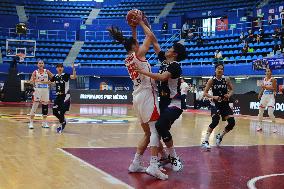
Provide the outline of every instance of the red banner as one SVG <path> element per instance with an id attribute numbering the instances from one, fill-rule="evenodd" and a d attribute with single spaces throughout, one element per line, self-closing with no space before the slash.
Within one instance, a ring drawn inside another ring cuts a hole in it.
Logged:
<path id="1" fill-rule="evenodd" d="M 228 30 L 228 19 L 217 19 L 216 22 L 216 29 L 217 31 L 221 31 Z"/>

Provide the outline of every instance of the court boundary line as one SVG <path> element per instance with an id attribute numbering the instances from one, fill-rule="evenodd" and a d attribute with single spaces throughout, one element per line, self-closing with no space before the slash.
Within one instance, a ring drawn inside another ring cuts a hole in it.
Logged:
<path id="1" fill-rule="evenodd" d="M 250 189 L 257 189 L 255 185 L 256 182 L 263 179 L 271 177 L 282 176 L 284 176 L 284 173 L 278 173 L 274 174 L 266 175 L 255 177 L 251 179 L 247 182 L 247 187 Z"/>
<path id="2" fill-rule="evenodd" d="M 61 148 L 57 148 L 57 150 L 58 150 L 63 153 L 63 154 L 72 158 L 89 167 L 90 168 L 94 169 L 95 170 L 105 176 L 114 180 L 121 185 L 124 186 L 129 189 L 134 189 L 133 187 L 124 182 L 113 176 L 98 168 L 91 164 L 76 156 L 68 152 Z"/>
<path id="3" fill-rule="evenodd" d="M 222 145 L 219 147 L 215 146 L 217 145 L 212 145 L 210 146 L 216 147 L 220 149 L 224 146 L 225 147 L 239 147 L 256 146 L 284 146 L 284 144 L 263 144 L 257 145 L 259 144 L 244 145 L 240 144 L 242 145 Z M 84 149 L 97 148 L 99 149 L 104 148 L 119 148 L 117 149 L 122 148 L 136 148 L 136 146 L 122 146 L 124 147 L 120 146 L 116 147 L 98 146 L 90 146 L 80 147 L 76 146 L 78 147 L 62 147 L 65 148 L 86 148 Z M 181 147 L 200 147 L 201 149 L 201 145 L 192 145 L 186 146 L 178 145 L 173 146 L 178 148 Z M 62 148 L 57 148 L 60 149 Z"/>

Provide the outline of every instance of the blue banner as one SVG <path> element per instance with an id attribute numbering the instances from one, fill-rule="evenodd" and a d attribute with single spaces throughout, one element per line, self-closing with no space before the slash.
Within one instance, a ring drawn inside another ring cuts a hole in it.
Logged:
<path id="1" fill-rule="evenodd" d="M 267 68 L 269 68 L 273 70 L 276 69 L 284 69 L 284 59 L 283 57 L 279 57 L 279 58 L 274 57 L 272 58 L 266 58 L 259 60 L 254 60 L 253 63 L 253 69 L 256 70 L 263 70 Z"/>
<path id="2" fill-rule="evenodd" d="M 284 58 L 269 58 L 267 59 L 269 66 L 269 68 L 272 69 L 283 69 L 284 67 Z"/>

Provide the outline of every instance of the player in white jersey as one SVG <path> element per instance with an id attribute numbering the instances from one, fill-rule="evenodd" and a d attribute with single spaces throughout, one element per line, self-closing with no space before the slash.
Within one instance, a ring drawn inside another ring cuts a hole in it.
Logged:
<path id="1" fill-rule="evenodd" d="M 277 83 L 276 79 L 272 77 L 272 73 L 271 69 L 267 68 L 266 71 L 266 76 L 263 80 L 263 85 L 262 83 L 260 94 L 259 92 L 258 98 L 260 99 L 259 114 L 258 113 L 259 126 L 257 129 L 257 131 L 261 131 L 262 129 L 263 114 L 266 107 L 268 108 L 268 114 L 272 122 L 273 126 L 273 132 L 276 133 L 277 131 L 275 127 L 275 120 L 274 111 L 275 101 L 275 97 L 277 90 Z"/>
<path id="2" fill-rule="evenodd" d="M 151 175 L 161 180 L 165 180 L 169 177 L 161 171 L 158 166 L 158 147 L 160 146 L 159 137 L 155 127 L 155 124 L 159 117 L 159 110 L 157 106 L 157 96 L 155 82 L 151 79 L 136 72 L 135 69 L 136 65 L 143 70 L 151 71 L 151 68 L 149 64 L 146 60 L 145 56 L 149 49 L 152 42 L 155 37 L 151 30 L 147 27 L 145 23 L 141 20 L 139 24 L 143 29 L 146 37 L 140 47 L 136 36 L 136 27 L 132 27 L 132 38 L 125 38 L 120 30 L 116 27 L 112 27 L 108 29 L 112 38 L 113 38 L 120 43 L 123 44 L 127 52 L 127 56 L 125 60 L 125 64 L 127 68 L 134 85 L 133 100 L 133 106 L 136 112 L 142 128 L 145 132 L 143 139 L 139 142 L 136 153 L 134 159 L 129 168 L 129 172 L 146 172 Z M 150 166 L 146 169 L 142 164 L 142 156 L 147 147 L 150 142 L 151 154 Z"/>
<path id="3" fill-rule="evenodd" d="M 49 78 L 53 78 L 53 74 L 48 70 L 44 69 L 44 62 L 41 60 L 39 60 L 37 65 L 38 69 L 33 72 L 31 77 L 30 82 L 34 84 L 33 103 L 32 108 L 30 112 L 30 116 L 29 129 L 33 129 L 33 123 L 36 111 L 38 107 L 39 103 L 43 104 L 42 105 L 42 110 L 43 118 L 42 127 L 45 128 L 49 128 L 49 127 L 46 120 L 48 112 L 49 94 Z"/>

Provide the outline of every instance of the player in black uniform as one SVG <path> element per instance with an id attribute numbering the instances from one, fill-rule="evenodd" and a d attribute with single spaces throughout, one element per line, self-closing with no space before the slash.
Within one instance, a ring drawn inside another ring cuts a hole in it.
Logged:
<path id="1" fill-rule="evenodd" d="M 170 132 L 171 126 L 174 122 L 181 115 L 183 111 L 181 108 L 180 80 L 182 72 L 180 65 L 178 62 L 184 60 L 186 57 L 186 50 L 184 46 L 180 43 L 176 43 L 166 52 L 162 52 L 157 42 L 153 42 L 154 49 L 159 59 L 163 64 L 161 68 L 160 73 L 153 73 L 142 70 L 138 70 L 136 71 L 151 78 L 155 80 L 161 81 L 159 88 L 159 94 L 162 98 L 160 100 L 160 117 L 155 125 L 158 132 L 162 139 L 166 145 L 169 152 L 169 158 L 172 165 L 172 169 L 175 171 L 180 171 L 183 167 L 182 163 L 180 159 L 177 155 L 175 151 L 172 136 Z"/>
<path id="2" fill-rule="evenodd" d="M 210 150 L 209 142 L 208 142 L 210 135 L 215 127 L 219 124 L 220 116 L 221 116 L 223 121 L 227 120 L 228 124 L 222 133 L 216 135 L 216 145 L 219 146 L 225 134 L 232 130 L 235 125 L 235 120 L 233 116 L 233 112 L 229 105 L 229 100 L 233 93 L 233 87 L 231 82 L 229 78 L 224 77 L 224 65 L 222 64 L 216 64 L 215 67 L 215 76 L 208 80 L 206 87 L 204 91 L 204 96 L 207 97 L 212 100 L 211 104 L 212 104 L 211 112 L 212 122 L 209 126 L 204 140 L 202 143 L 202 148 L 205 148 L 206 150 Z M 208 93 L 208 92 L 211 87 L 212 89 L 213 96 Z"/>
<path id="3" fill-rule="evenodd" d="M 72 75 L 65 73 L 63 73 L 64 69 L 63 64 L 59 63 L 56 67 L 57 73 L 50 81 L 55 82 L 56 86 L 56 98 L 54 102 L 53 109 L 53 115 L 57 117 L 60 123 L 60 125 L 57 129 L 57 133 L 62 133 L 66 125 L 65 115 L 66 111 L 69 111 L 70 105 L 70 94 L 69 83 L 69 79 L 76 79 L 76 72 L 74 66 L 74 62 L 72 65 L 73 73 Z"/>

